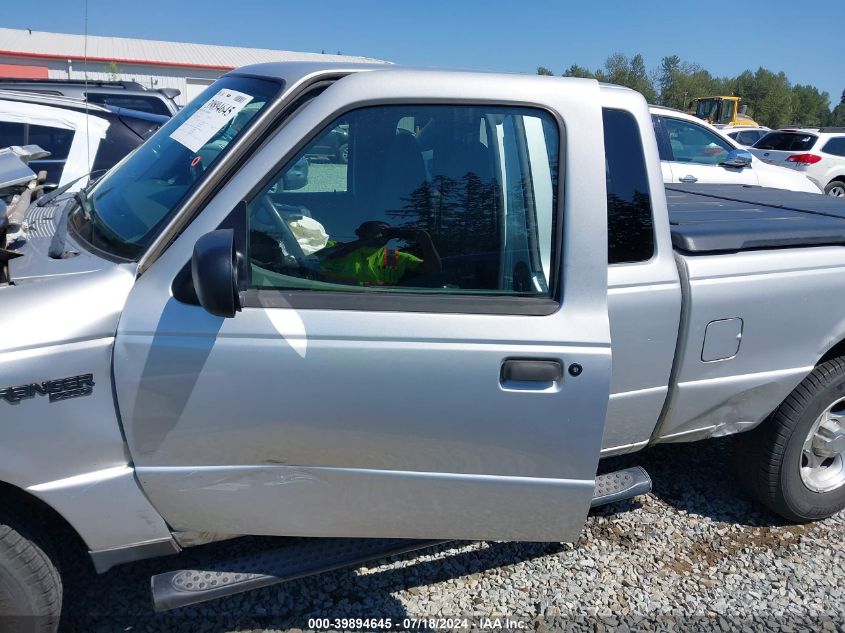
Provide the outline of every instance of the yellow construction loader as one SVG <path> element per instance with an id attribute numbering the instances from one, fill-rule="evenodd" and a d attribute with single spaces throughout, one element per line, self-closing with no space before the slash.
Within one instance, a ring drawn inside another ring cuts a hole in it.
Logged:
<path id="1" fill-rule="evenodd" d="M 740 105 L 741 97 L 733 96 L 707 96 L 693 99 L 690 104 L 690 113 L 714 125 L 735 126 L 747 126 L 758 127 L 757 123 L 750 117 L 746 115 L 747 105 Z"/>

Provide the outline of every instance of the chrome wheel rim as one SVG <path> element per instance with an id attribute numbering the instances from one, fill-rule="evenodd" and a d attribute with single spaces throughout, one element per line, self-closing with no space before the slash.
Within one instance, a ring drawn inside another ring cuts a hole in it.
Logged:
<path id="1" fill-rule="evenodd" d="M 816 420 L 812 426 L 802 448 L 800 471 L 803 483 L 810 490 L 820 493 L 828 492 L 845 485 L 845 398 L 841 398 L 829 406 Z"/>
<path id="2" fill-rule="evenodd" d="M 837 185 L 828 190 L 828 195 L 836 197 L 845 197 L 845 185 Z"/>

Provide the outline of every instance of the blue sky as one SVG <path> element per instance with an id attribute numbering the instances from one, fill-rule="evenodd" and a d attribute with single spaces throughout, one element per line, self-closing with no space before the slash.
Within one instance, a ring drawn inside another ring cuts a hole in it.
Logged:
<path id="1" fill-rule="evenodd" d="M 88 32 L 94 34 L 280 49 L 365 55 L 411 65 L 525 72 L 532 72 L 541 64 L 559 73 L 573 63 L 595 69 L 611 52 L 642 53 L 650 70 L 658 66 L 662 56 L 673 54 L 698 63 L 717 75 L 733 75 L 763 66 L 775 71 L 784 70 L 793 83 L 811 84 L 830 93 L 834 105 L 845 88 L 845 29 L 841 19 L 830 19 L 841 12 L 841 0 L 817 0 L 813 2 L 741 0 L 733 3 L 600 0 L 576 2 L 545 0 L 501 1 L 493 0 L 427 0 L 411 2 L 400 0 L 147 0 L 130 4 L 111 0 L 88 0 Z M 84 0 L 38 0 L 37 10 L 3 11 L 0 26 L 75 33 L 84 32 Z"/>

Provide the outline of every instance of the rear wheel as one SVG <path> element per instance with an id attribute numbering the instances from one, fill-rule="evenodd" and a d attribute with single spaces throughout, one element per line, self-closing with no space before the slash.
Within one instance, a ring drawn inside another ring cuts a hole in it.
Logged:
<path id="1" fill-rule="evenodd" d="M 834 180 L 827 184 L 824 190 L 825 194 L 830 195 L 836 197 L 845 197 L 845 181 L 838 180 Z"/>
<path id="2" fill-rule="evenodd" d="M 50 554 L 50 548 L 44 539 L 37 537 L 22 524 L 0 513 L 0 629 L 5 633 L 54 633 L 58 627 L 62 601 L 62 588 L 60 576 Z"/>
<path id="3" fill-rule="evenodd" d="M 801 522 L 825 518 L 845 508 L 845 358 L 839 357 L 818 365 L 796 388 L 768 420 L 754 430 L 741 436 L 737 455 L 741 479 L 752 494 L 771 510 L 792 521 Z"/>

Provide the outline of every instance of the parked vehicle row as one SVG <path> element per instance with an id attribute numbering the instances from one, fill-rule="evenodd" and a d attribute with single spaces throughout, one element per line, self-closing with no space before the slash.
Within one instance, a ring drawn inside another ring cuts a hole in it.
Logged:
<path id="1" fill-rule="evenodd" d="M 771 165 L 757 158 L 719 130 L 694 116 L 673 109 L 656 106 L 650 106 L 662 165 L 664 183 L 716 183 L 753 185 L 813 193 L 820 193 L 821 189 L 804 174 L 778 166 Z"/>
<path id="2" fill-rule="evenodd" d="M 51 154 L 47 157 L 29 162 L 34 171 L 47 171 L 45 186 L 63 186 L 76 180 L 75 189 L 85 186 L 89 173 L 106 171 L 151 136 L 170 117 L 131 110 L 87 103 L 78 99 L 26 92 L 0 90 L 0 148 L 12 146 L 37 145 Z"/>
<path id="3" fill-rule="evenodd" d="M 114 81 L 51 79 L 34 79 L 0 78 L 0 90 L 10 90 L 48 95 L 63 96 L 87 101 L 91 103 L 145 112 L 170 117 L 180 110 L 174 99 L 181 93 L 178 89 L 169 88 L 159 89 L 149 89 L 134 81 Z"/>
<path id="4" fill-rule="evenodd" d="M 771 132 L 754 144 L 750 151 L 766 163 L 791 169 L 805 175 L 829 195 L 837 197 L 845 197 L 845 128 L 824 127 L 818 128 L 783 129 Z"/>
<path id="5" fill-rule="evenodd" d="M 750 147 L 764 136 L 770 132 L 770 127 L 760 127 L 724 128 L 720 128 L 720 131 L 726 136 L 734 140 L 739 145 L 746 147 Z"/>
<path id="6" fill-rule="evenodd" d="M 570 541 L 578 538 L 590 508 L 646 492 L 651 480 L 641 467 L 598 475 L 599 459 L 663 442 L 689 442 L 748 431 L 740 449 L 742 482 L 762 504 L 791 521 L 819 520 L 845 508 L 845 203 L 820 193 L 802 173 L 765 164 L 703 124 L 649 105 L 634 91 L 582 79 L 404 69 L 396 66 L 270 63 L 228 72 L 97 182 L 75 195 L 28 207 L 26 220 L 39 227 L 6 246 L 15 253 L 0 299 L 0 591 L 17 613 L 40 615 L 38 631 L 55 631 L 61 609 L 61 576 L 50 547 L 60 525 L 76 532 L 98 570 L 235 535 L 279 535 L 315 538 L 206 569 L 179 569 L 152 578 L 154 605 L 162 611 L 422 547 L 444 539 Z M 341 127 L 348 136 L 348 163 L 318 166 L 335 177 L 300 188 L 302 159 L 322 154 L 326 135 Z M 677 181 L 735 173 L 757 185 L 767 178 L 817 193 L 732 185 L 683 184 Z"/>

